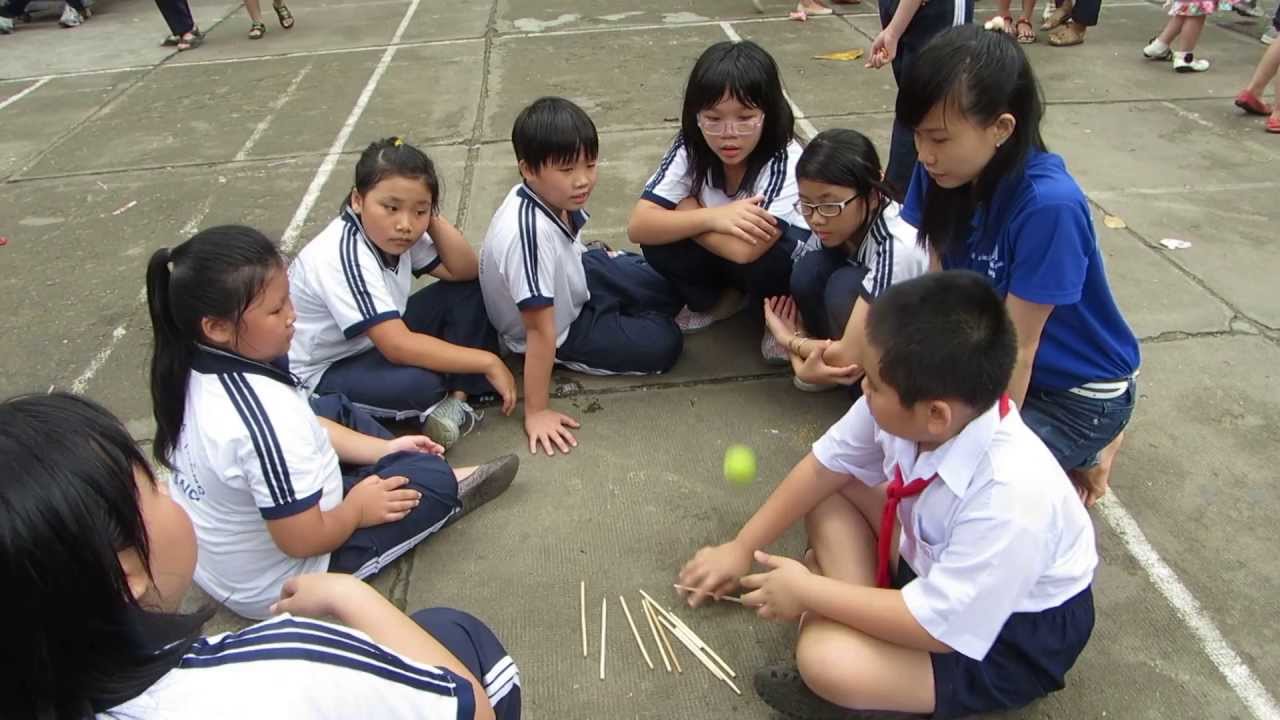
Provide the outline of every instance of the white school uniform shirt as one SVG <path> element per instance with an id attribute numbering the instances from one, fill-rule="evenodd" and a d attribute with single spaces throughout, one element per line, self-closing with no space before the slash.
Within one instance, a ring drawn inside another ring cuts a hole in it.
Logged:
<path id="1" fill-rule="evenodd" d="M 421 664 L 374 643 L 367 635 L 349 628 L 285 614 L 237 632 L 202 638 L 183 656 L 178 665 L 137 697 L 96 715 L 97 720 L 341 720 L 372 717 L 381 720 L 453 720 L 473 717 L 475 702 L 470 682 L 449 669 Z M 504 696 L 519 683 L 518 673 L 509 673 L 507 685 L 490 693 Z M 497 664 L 514 668 L 509 657 Z"/>
<path id="2" fill-rule="evenodd" d="M 568 225 L 528 186 L 522 183 L 512 188 L 492 218 L 479 254 L 479 280 L 487 313 L 505 346 L 513 352 L 526 352 L 526 334 L 520 311 L 553 306 L 557 348 L 567 339 L 571 325 L 590 298 L 582 258 L 587 249 L 580 239 L 582 229 L 590 216 L 584 209 L 570 213 Z"/>
<path id="3" fill-rule="evenodd" d="M 270 605 L 279 599 L 282 584 L 293 576 L 328 570 L 329 554 L 297 559 L 287 555 L 273 542 L 266 521 L 289 517 L 318 506 L 321 511 L 330 511 L 344 499 L 339 461 L 328 436 L 309 405 L 307 392 L 288 371 L 203 346 L 198 350 L 188 382 L 183 425 L 170 459 L 175 469 L 170 481 L 171 495 L 186 510 L 195 528 L 199 549 L 194 579 L 210 596 L 244 617 L 268 618 Z"/>
<path id="4" fill-rule="evenodd" d="M 869 228 L 857 252 L 849 259 L 849 263 L 868 268 L 862 283 L 861 296 L 871 303 L 892 285 L 920 276 L 928 271 L 930 260 L 928 251 L 917 242 L 917 229 L 901 217 L 901 204 L 887 200 L 883 210 Z M 822 248 L 821 240 L 811 233 L 809 238 L 797 252 L 796 257 Z"/>
<path id="5" fill-rule="evenodd" d="M 914 618 L 936 639 L 968 657 L 982 660 L 1012 612 L 1037 612 L 1059 606 L 1089 586 L 1098 561 L 1092 524 L 1069 479 L 1046 447 L 1023 422 L 1015 407 L 1001 420 L 997 405 L 973 420 L 955 437 L 935 450 L 918 454 L 916 443 L 891 435 L 878 427 L 863 398 L 812 446 L 816 459 L 827 469 L 852 476 L 872 487 L 891 480 L 895 465 L 900 466 L 905 482 L 938 475 L 920 495 L 900 501 L 900 556 L 919 576 L 902 589 L 904 601 Z"/>
<path id="6" fill-rule="evenodd" d="M 304 248 L 289 266 L 290 293 L 296 315 L 295 332 L 289 355 L 291 368 L 312 391 L 326 370 L 337 361 L 365 352 L 375 346 L 365 333 L 370 328 L 389 319 L 401 317 L 406 308 L 414 277 L 433 271 L 440 261 L 435 245 L 426 233 L 399 258 L 383 252 L 368 239 L 357 215 L 348 206 Z"/>
<path id="7" fill-rule="evenodd" d="M 796 165 L 804 149 L 793 139 L 760 169 L 751 188 L 743 188 L 732 198 L 722 189 L 713 186 L 709 179 L 703 182 L 697 198 L 704 208 L 724 206 L 736 200 L 763 195 L 761 206 L 782 223 L 783 237 L 793 244 L 793 258 L 809 234 L 808 224 L 795 207 L 799 195 L 796 177 Z M 689 155 L 683 135 L 678 135 L 644 188 L 641 197 L 667 209 L 673 209 L 683 200 L 692 195 L 693 179 Z"/>

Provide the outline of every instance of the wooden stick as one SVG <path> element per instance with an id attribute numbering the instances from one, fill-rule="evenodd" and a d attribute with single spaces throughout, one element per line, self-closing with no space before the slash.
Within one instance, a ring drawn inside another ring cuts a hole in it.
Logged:
<path id="1" fill-rule="evenodd" d="M 736 673 L 728 665 L 720 656 L 683 622 L 676 616 L 663 608 L 650 596 L 644 590 L 639 591 L 654 609 L 656 613 L 660 613 L 662 617 L 669 619 L 672 623 L 679 626 L 687 632 L 697 645 L 706 650 L 709 655 L 713 658 L 733 677 L 737 677 Z"/>
<path id="2" fill-rule="evenodd" d="M 602 682 L 605 678 L 606 644 L 607 608 L 607 597 L 602 598 L 601 617 L 600 659 L 600 670 L 599 677 Z"/>
<path id="3" fill-rule="evenodd" d="M 676 672 L 682 674 L 683 670 L 669 641 L 663 622 L 663 618 L 655 614 L 655 619 L 658 623 L 658 632 L 666 648 Z"/>
<path id="4" fill-rule="evenodd" d="M 726 601 L 742 605 L 743 601 L 739 597 L 731 595 L 716 595 L 708 591 L 702 590 L 695 588 L 678 584 L 673 584 L 674 588 L 691 592 L 708 595 L 718 601 Z"/>
<path id="5" fill-rule="evenodd" d="M 624 597 L 620 595 L 619 599 L 634 637 L 648 667 L 653 670 L 654 666 L 640 636 Z"/>
<path id="6" fill-rule="evenodd" d="M 670 628 L 672 632 L 685 646 L 714 676 L 723 681 L 737 694 L 741 696 L 741 691 L 703 652 L 697 645 L 674 625 L 664 618 L 659 618 L 659 623 Z"/>
<path id="7" fill-rule="evenodd" d="M 584 658 L 588 657 L 588 651 L 587 628 L 585 614 L 585 581 L 580 581 L 580 610 L 581 624 L 582 646 L 582 652 Z"/>
<path id="8" fill-rule="evenodd" d="M 658 633 L 657 624 L 653 612 L 647 603 L 642 598 L 642 609 L 651 628 L 655 643 L 663 661 L 666 671 L 670 673 L 672 669 L 664 648 L 663 648 L 660 637 Z"/>

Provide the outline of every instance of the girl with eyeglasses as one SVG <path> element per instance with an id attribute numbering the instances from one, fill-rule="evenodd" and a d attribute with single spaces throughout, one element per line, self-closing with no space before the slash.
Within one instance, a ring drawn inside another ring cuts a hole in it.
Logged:
<path id="1" fill-rule="evenodd" d="M 675 285 L 685 306 L 675 320 L 685 334 L 700 331 L 767 297 L 787 294 L 794 258 L 810 231 L 795 206 L 798 196 L 794 169 L 802 150 L 794 135 L 794 118 L 783 92 L 776 63 L 764 49 L 749 40 L 712 44 L 694 64 L 684 95 L 680 132 L 646 186 L 630 217 L 629 238 L 641 247 L 648 262 Z M 766 362 L 787 364 L 787 352 L 767 331 L 760 346 Z"/>
<path id="2" fill-rule="evenodd" d="M 791 295 L 767 298 L 764 302 L 765 323 L 777 342 L 786 349 L 796 375 L 794 382 L 799 390 L 814 392 L 832 389 L 839 385 L 855 386 L 862 373 L 857 365 L 840 366 L 822 361 L 827 347 L 835 347 L 832 357 L 859 359 L 864 325 L 870 303 L 891 285 L 921 275 L 929 269 L 929 255 L 916 241 L 917 229 L 902 219 L 896 191 L 884 180 L 879 156 L 871 140 L 851 129 L 829 129 L 816 136 L 803 151 L 796 168 L 799 196 L 795 209 L 807 222 L 813 233 L 801 247 L 790 278 Z"/>

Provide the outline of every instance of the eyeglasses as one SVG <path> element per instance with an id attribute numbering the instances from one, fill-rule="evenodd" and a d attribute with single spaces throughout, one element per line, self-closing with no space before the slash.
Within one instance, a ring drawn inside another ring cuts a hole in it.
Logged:
<path id="1" fill-rule="evenodd" d="M 796 201 L 795 208 L 803 217 L 808 218 L 812 217 L 815 212 L 820 216 L 830 218 L 839 216 L 848 205 L 859 198 L 860 196 L 856 194 L 843 202 L 811 204 L 800 201 Z"/>
<path id="2" fill-rule="evenodd" d="M 762 125 L 764 117 L 762 115 L 748 121 L 712 121 L 699 116 L 697 120 L 697 124 L 705 134 L 713 136 L 732 135 L 749 135 Z"/>

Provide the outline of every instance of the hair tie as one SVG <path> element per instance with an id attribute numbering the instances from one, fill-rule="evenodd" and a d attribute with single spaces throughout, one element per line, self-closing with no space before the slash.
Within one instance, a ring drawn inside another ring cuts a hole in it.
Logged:
<path id="1" fill-rule="evenodd" d="M 996 16 L 984 23 L 983 28 L 989 31 L 1004 33 L 1006 31 L 1004 18 L 1000 16 Z"/>
<path id="2" fill-rule="evenodd" d="M 393 138 L 393 146 L 397 148 L 403 146 L 404 142 L 402 138 L 397 136 Z"/>

